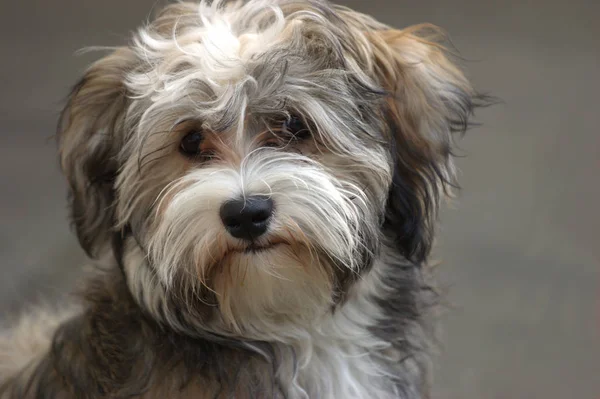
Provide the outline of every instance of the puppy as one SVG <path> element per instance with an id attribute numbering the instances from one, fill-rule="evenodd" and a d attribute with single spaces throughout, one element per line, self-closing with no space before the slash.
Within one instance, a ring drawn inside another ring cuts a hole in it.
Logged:
<path id="1" fill-rule="evenodd" d="M 0 398 L 236 398 L 415 399 L 428 397 L 432 325 L 429 311 L 437 299 L 424 267 L 431 248 L 438 205 L 456 183 L 452 155 L 453 134 L 465 130 L 478 97 L 463 74 L 450 62 L 431 25 L 395 30 L 363 14 L 318 0 L 248 0 L 170 4 L 128 44 L 93 64 L 75 86 L 60 119 L 58 131 L 60 163 L 69 183 L 72 218 L 81 246 L 100 266 L 86 284 L 80 303 L 57 312 L 43 311 L 25 318 L 0 338 Z"/>

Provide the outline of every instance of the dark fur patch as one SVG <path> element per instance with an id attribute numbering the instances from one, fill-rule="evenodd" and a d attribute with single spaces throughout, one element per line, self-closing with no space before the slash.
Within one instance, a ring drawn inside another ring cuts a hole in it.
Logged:
<path id="1" fill-rule="evenodd" d="M 108 243 L 113 222 L 114 184 L 119 166 L 116 158 L 123 141 L 123 121 L 127 100 L 122 80 L 126 71 L 132 67 L 133 57 L 129 50 L 121 49 L 94 64 L 73 88 L 58 123 L 57 132 L 61 165 L 69 183 L 69 198 L 72 221 L 81 245 L 91 258 L 97 256 L 101 247 Z"/>
<path id="2" fill-rule="evenodd" d="M 384 110 L 391 141 L 391 152 L 394 168 L 392 182 L 388 196 L 384 226 L 387 237 L 393 238 L 396 246 L 402 255 L 417 264 L 426 261 L 432 246 L 434 236 L 435 218 L 440 197 L 444 195 L 449 188 L 458 188 L 457 183 L 444 175 L 443 170 L 453 154 L 452 150 L 453 137 L 449 136 L 447 142 L 434 153 L 428 148 L 424 149 L 407 138 L 395 116 Z M 489 105 L 494 98 L 484 95 L 477 95 L 473 97 L 467 93 L 462 93 L 460 102 L 447 103 L 448 113 L 447 125 L 449 134 L 455 133 L 462 134 L 472 125 L 470 119 L 475 109 Z"/>

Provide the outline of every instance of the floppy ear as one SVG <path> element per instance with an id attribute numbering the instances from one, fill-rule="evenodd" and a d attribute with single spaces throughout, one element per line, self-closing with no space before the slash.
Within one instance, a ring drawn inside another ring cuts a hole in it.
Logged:
<path id="1" fill-rule="evenodd" d="M 386 213 L 385 227 L 405 256 L 416 262 L 424 261 L 430 251 L 434 233 L 434 226 L 440 198 L 451 194 L 451 190 L 455 185 L 455 172 L 452 157 L 453 133 L 465 131 L 478 97 L 461 71 L 450 62 L 442 46 L 419 35 L 423 29 L 436 29 L 429 26 L 420 26 L 404 30 L 383 30 L 371 31 L 367 35 L 373 49 L 373 72 L 376 79 L 390 95 L 387 99 L 384 112 L 389 130 L 394 168 L 393 182 L 389 194 Z"/>
<path id="2" fill-rule="evenodd" d="M 134 64 L 135 58 L 132 52 L 124 47 L 92 65 L 73 89 L 59 120 L 58 130 L 57 134 L 61 167 L 67 178 L 70 187 L 69 194 L 72 219 L 81 246 L 91 257 L 98 256 L 104 245 L 108 243 L 113 223 L 114 183 L 118 168 L 118 155 L 124 141 L 125 110 L 128 102 L 123 81 L 125 74 Z"/>

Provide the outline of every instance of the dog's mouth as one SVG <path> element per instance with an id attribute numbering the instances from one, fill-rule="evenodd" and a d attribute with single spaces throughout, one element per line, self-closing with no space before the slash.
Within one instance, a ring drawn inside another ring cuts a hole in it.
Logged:
<path id="1" fill-rule="evenodd" d="M 229 246 L 220 252 L 220 256 L 213 258 L 211 263 L 207 267 L 207 269 L 212 269 L 221 265 L 226 265 L 233 259 L 240 257 L 249 257 L 272 254 L 287 247 L 292 255 L 298 256 L 300 247 L 304 247 L 303 243 L 279 237 L 273 237 L 266 239 L 258 240 L 242 245 Z"/>
<path id="2" fill-rule="evenodd" d="M 233 250 L 236 252 L 241 252 L 245 254 L 255 254 L 268 251 L 273 249 L 281 245 L 285 245 L 287 244 L 283 242 L 280 242 L 276 243 L 269 243 L 265 245 L 261 245 L 259 244 L 253 243 L 240 250 Z"/>
<path id="3" fill-rule="evenodd" d="M 247 245 L 231 247 L 227 250 L 223 256 L 225 258 L 231 255 L 239 254 L 248 255 L 253 255 L 257 254 L 264 253 L 274 250 L 282 246 L 292 246 L 292 243 L 286 240 L 279 238 L 275 238 L 269 240 L 261 241 L 255 241 L 248 244 Z"/>
<path id="4" fill-rule="evenodd" d="M 290 246 L 293 244 L 287 240 L 282 238 L 277 237 L 264 241 L 255 241 L 243 247 L 236 248 L 232 249 L 232 252 L 235 252 L 247 254 L 256 254 L 266 252 L 274 249 L 281 246 Z"/>

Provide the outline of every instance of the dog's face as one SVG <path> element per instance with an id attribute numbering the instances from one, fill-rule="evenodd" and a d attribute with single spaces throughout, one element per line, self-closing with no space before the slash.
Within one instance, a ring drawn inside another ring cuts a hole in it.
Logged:
<path id="1" fill-rule="evenodd" d="M 452 182 L 453 172 L 450 156 L 451 133 L 462 128 L 471 110 L 472 91 L 461 73 L 448 62 L 439 46 L 418 36 L 416 29 L 396 32 L 363 15 L 319 2 L 301 1 L 252 0 L 248 2 L 181 3 L 168 7 L 152 24 L 138 32 L 130 46 L 121 48 L 92 66 L 70 97 L 59 127 L 62 166 L 71 184 L 73 216 L 81 244 L 92 255 L 97 256 L 130 231 L 136 245 L 125 245 L 125 252 L 140 252 L 145 260 L 126 267 L 131 284 L 152 293 L 139 293 L 138 297 L 174 296 L 187 306 L 207 308 L 196 314 L 225 331 L 260 330 L 265 322 L 308 324 L 338 303 L 360 275 L 370 268 L 384 245 L 415 261 L 423 261 L 429 250 L 437 202 Z"/>

